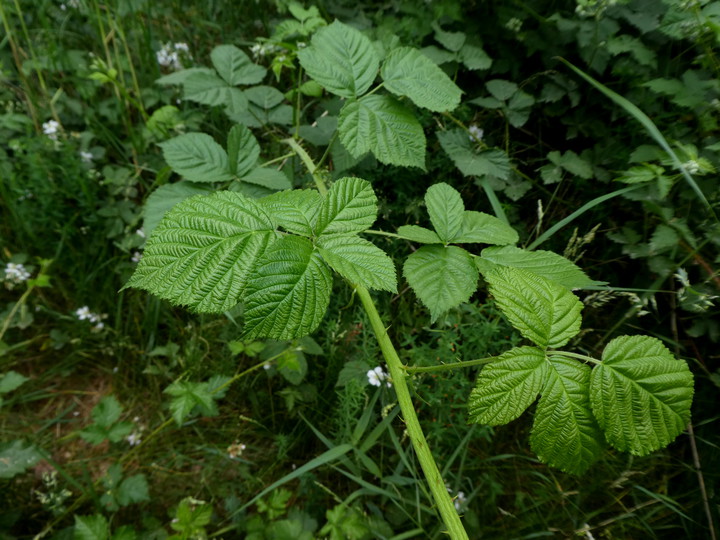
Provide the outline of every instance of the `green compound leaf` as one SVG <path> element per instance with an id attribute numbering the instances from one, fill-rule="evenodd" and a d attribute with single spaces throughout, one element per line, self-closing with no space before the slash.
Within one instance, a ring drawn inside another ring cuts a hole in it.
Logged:
<path id="1" fill-rule="evenodd" d="M 276 238 L 273 220 L 258 203 L 238 193 L 220 192 L 205 196 L 197 196 L 184 200 L 167 213 L 148 240 L 143 257 L 126 287 L 141 288 L 179 305 L 186 305 L 198 312 L 221 313 L 237 304 L 258 259 Z"/>
<path id="2" fill-rule="evenodd" d="M 272 215 L 279 227 L 296 234 L 309 237 L 313 236 L 313 229 L 321 199 L 320 194 L 314 190 L 294 190 L 290 191 L 284 191 L 270 195 L 259 200 L 259 204 L 267 211 L 268 215 Z"/>
<path id="3" fill-rule="evenodd" d="M 137 474 L 132 476 L 125 478 L 118 487 L 116 494 L 117 502 L 120 506 L 127 506 L 131 504 L 150 500 L 148 483 L 144 474 Z"/>
<path id="4" fill-rule="evenodd" d="M 285 236 L 273 244 L 267 251 L 248 284 L 245 316 L 246 334 L 247 338 L 264 337 L 276 339 L 292 339 L 302 337 L 314 331 L 320 323 L 329 304 L 330 293 L 332 288 L 332 274 L 308 239 L 297 236 Z"/>
<path id="5" fill-rule="evenodd" d="M 425 170 L 425 153 L 426 141 L 422 127 L 413 114 L 399 102 L 390 96 L 376 95 L 369 95 L 357 101 L 349 101 L 341 110 L 338 120 L 338 134 L 343 145 L 353 157 L 358 158 L 370 151 L 381 163 L 405 166 L 414 166 Z"/>
<path id="6" fill-rule="evenodd" d="M 473 211 L 465 211 L 462 216 L 462 226 L 459 234 L 450 241 L 456 243 L 474 243 L 497 244 L 501 245 L 514 243 L 518 241 L 518 234 L 514 229 L 496 217 L 481 212 Z"/>
<path id="7" fill-rule="evenodd" d="M 228 165 L 228 157 L 224 149 L 209 135 L 202 133 L 187 133 L 174 138 L 160 144 L 165 160 L 174 171 L 189 180 L 196 182 L 218 182 L 227 181 L 233 178 Z"/>
<path id="8" fill-rule="evenodd" d="M 557 348 L 565 344 L 580 331 L 582 304 L 577 297 L 566 288 L 547 279 L 522 269 L 499 266 L 483 275 L 489 284 L 489 288 L 501 310 L 515 328 L 541 348 Z"/>
<path id="9" fill-rule="evenodd" d="M 171 415 L 180 426 L 185 419 L 196 406 L 200 407 L 202 410 L 211 412 L 216 409 L 212 394 L 207 382 L 176 381 L 166 388 L 163 392 L 173 397 L 170 404 Z"/>
<path id="10" fill-rule="evenodd" d="M 403 273 L 410 285 L 424 305 L 430 309 L 431 318 L 433 322 L 443 313 L 467 301 L 477 288 L 478 273 L 470 254 L 463 249 L 455 246 L 430 245 L 422 247 L 408 257 L 403 266 Z"/>
<path id="11" fill-rule="evenodd" d="M 375 221 L 377 216 L 377 199 L 369 182 L 360 178 L 350 177 L 344 177 L 334 183 L 322 201 L 318 214 L 315 230 L 316 235 L 324 235 L 354 233 L 362 232 L 369 228 Z"/>
<path id="12" fill-rule="evenodd" d="M 439 183 L 431 186 L 427 191 L 425 197 L 426 207 L 432 224 L 439 238 L 445 243 L 451 242 L 460 233 L 463 223 L 464 204 L 459 192 L 445 183 Z"/>
<path id="13" fill-rule="evenodd" d="M 591 412 L 588 394 L 591 370 L 589 366 L 567 358 L 550 355 L 547 364 L 545 385 L 541 391 L 542 395 L 537 407 L 530 442 L 533 450 L 543 462 L 573 474 L 582 474 L 601 454 L 603 437 Z"/>
<path id="14" fill-rule="evenodd" d="M 227 141 L 227 149 L 229 172 L 233 175 L 240 177 L 245 175 L 254 169 L 259 157 L 260 152 L 260 148 L 256 139 L 250 130 L 242 124 L 237 124 L 229 130 Z"/>
<path id="15" fill-rule="evenodd" d="M 214 48 L 211 53 L 211 58 L 213 65 L 220 76 L 229 86 L 246 85 L 252 85 L 261 82 L 266 73 L 266 68 L 252 63 L 249 57 L 241 50 L 233 45 L 221 45 Z"/>
<path id="16" fill-rule="evenodd" d="M 590 381 L 590 398 L 593 412 L 609 443 L 618 449 L 642 456 L 669 444 L 684 430 L 690 418 L 690 410 L 693 394 L 693 377 L 686 363 L 675 358 L 669 350 L 657 339 L 646 336 L 622 336 L 611 341 L 604 350 L 601 364 L 593 369 Z"/>
<path id="17" fill-rule="evenodd" d="M 507 179 L 512 171 L 510 161 L 506 153 L 498 149 L 480 151 L 472 147 L 470 137 L 467 133 L 461 130 L 452 130 L 435 133 L 443 149 L 453 161 L 458 169 L 466 176 L 491 176 L 502 179 Z"/>
<path id="18" fill-rule="evenodd" d="M 385 88 L 392 93 L 399 96 L 406 96 L 418 106 L 437 112 L 451 111 L 459 105 L 462 92 L 452 80 L 433 61 L 416 49 L 408 47 L 401 47 L 391 51 L 385 60 L 381 70 Z"/>
<path id="19" fill-rule="evenodd" d="M 469 397 L 468 406 L 469 419 L 471 422 L 492 425 L 500 425 L 508 423 L 517 418 L 534 402 L 544 385 L 548 365 L 544 352 L 535 347 L 526 346 L 514 348 L 502 354 L 497 360 L 483 367 L 476 384 Z"/>
<path id="20" fill-rule="evenodd" d="M 333 235 L 331 236 L 321 236 L 318 242 L 318 248 L 324 259 L 334 270 L 353 284 L 359 284 L 369 288 L 397 292 L 396 270 L 392 261 L 382 250 L 370 242 L 355 235 Z"/>
<path id="21" fill-rule="evenodd" d="M 379 65 L 379 57 L 370 40 L 357 30 L 336 20 L 332 24 L 317 31 L 312 38 L 311 45 L 298 51 L 298 57 L 303 68 L 312 78 L 332 93 L 347 98 L 359 97 L 366 92 L 375 79 Z"/>
<path id="22" fill-rule="evenodd" d="M 490 247 L 483 250 L 481 254 L 481 258 L 498 265 L 523 269 L 548 279 L 570 289 L 578 289 L 605 284 L 605 282 L 595 281 L 591 279 L 576 265 L 567 259 L 553 252 L 540 250 L 530 251 L 512 246 L 505 246 L 501 247 Z"/>
<path id="23" fill-rule="evenodd" d="M 406 225 L 398 228 L 398 235 L 408 240 L 420 243 L 435 244 L 443 243 L 442 241 L 436 232 L 416 225 Z"/>
<path id="24" fill-rule="evenodd" d="M 240 114 L 244 112 L 248 109 L 248 101 L 242 90 L 228 85 L 228 83 L 214 74 L 210 74 L 198 72 L 192 74 L 185 79 L 183 83 L 184 93 L 183 95 L 185 99 L 199 103 L 212 106 L 222 106 L 227 107 L 230 112 L 236 114 Z"/>

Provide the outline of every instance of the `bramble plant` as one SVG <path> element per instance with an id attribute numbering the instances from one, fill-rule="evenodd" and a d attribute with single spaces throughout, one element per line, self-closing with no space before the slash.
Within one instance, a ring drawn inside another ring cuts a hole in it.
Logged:
<path id="1" fill-rule="evenodd" d="M 337 21 L 314 32 L 310 45 L 296 52 L 302 68 L 322 88 L 344 99 L 327 151 L 317 164 L 294 137 L 284 141 L 306 165 L 316 189 L 291 189 L 283 173 L 262 166 L 258 142 L 246 126 L 234 125 L 228 134 L 227 151 L 204 133 L 187 133 L 161 144 L 168 164 L 190 182 L 233 182 L 233 189 L 214 192 L 183 182 L 163 188 L 166 196 L 150 198 L 147 214 L 155 224 L 138 267 L 126 286 L 144 289 L 164 299 L 202 313 L 222 313 L 242 304 L 245 339 L 266 338 L 289 341 L 313 333 L 322 323 L 332 293 L 333 271 L 349 283 L 364 307 L 387 365 L 408 432 L 438 509 L 452 538 L 468 538 L 418 421 L 406 379 L 414 367 L 403 364 L 368 290 L 396 292 L 399 285 L 393 258 L 360 234 L 380 234 L 423 244 L 402 263 L 403 275 L 433 319 L 469 300 L 476 291 L 481 276 L 505 317 L 531 344 L 513 348 L 497 357 L 443 365 L 443 369 L 484 365 L 468 403 L 470 421 L 490 425 L 506 424 L 519 416 L 539 397 L 530 445 L 544 463 L 580 475 L 598 458 L 605 443 L 640 456 L 671 443 L 689 421 L 694 379 L 685 362 L 676 358 L 658 339 L 645 336 L 621 336 L 608 343 L 600 359 L 562 349 L 580 332 L 582 303 L 571 290 L 601 287 L 570 260 L 549 251 L 531 251 L 516 246 L 519 237 L 497 209 L 496 216 L 466 209 L 460 193 L 444 182 L 430 186 L 424 198 L 432 229 L 408 224 L 393 233 L 370 230 L 378 215 L 378 201 L 370 182 L 356 177 L 341 177 L 330 184 L 322 167 L 336 139 L 355 160 L 369 153 L 383 163 L 425 169 L 426 140 L 421 125 L 405 99 L 431 112 L 448 113 L 459 105 L 462 91 L 439 67 L 417 49 L 397 46 L 381 53 L 363 33 Z M 248 100 L 236 85 L 260 82 L 260 73 L 241 50 L 221 45 L 211 55 L 217 74 L 205 69 L 167 76 L 164 83 L 182 83 L 187 97 L 206 104 L 225 106 L 231 118 L 247 110 Z M 461 131 L 439 134 L 441 144 L 465 175 L 490 174 L 488 166 L 509 170 L 500 150 L 475 154 Z M 243 183 L 262 186 L 265 192 L 240 191 Z M 516 88 L 507 93 L 506 113 L 511 111 Z M 488 245 L 477 254 L 470 249 L 478 244 Z M 379 73 L 382 82 L 371 89 Z M 517 116 L 508 116 L 511 123 L 520 122 Z"/>

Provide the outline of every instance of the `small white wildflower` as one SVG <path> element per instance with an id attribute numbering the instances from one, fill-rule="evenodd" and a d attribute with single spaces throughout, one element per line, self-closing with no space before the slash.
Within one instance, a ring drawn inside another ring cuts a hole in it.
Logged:
<path id="1" fill-rule="evenodd" d="M 141 439 L 140 434 L 136 432 L 132 432 L 131 434 L 126 437 L 126 440 L 131 447 L 137 446 L 141 443 Z"/>
<path id="2" fill-rule="evenodd" d="M 138 251 L 134 251 L 131 257 L 131 262 L 135 263 L 139 263 L 142 257 L 142 253 Z"/>
<path id="3" fill-rule="evenodd" d="M 92 153 L 84 151 L 80 151 L 80 156 L 83 163 L 91 164 L 93 161 L 94 157 Z"/>
<path id="4" fill-rule="evenodd" d="M 230 458 L 236 458 L 242 455 L 243 451 L 246 449 L 246 445 L 239 443 L 236 441 L 227 448 L 227 452 Z"/>
<path id="5" fill-rule="evenodd" d="M 14 284 L 18 284 L 25 281 L 29 279 L 31 274 L 24 266 L 23 264 L 17 263 L 7 263 L 4 271 L 5 275 L 5 280 L 12 282 Z"/>
<path id="6" fill-rule="evenodd" d="M 382 367 L 379 366 L 369 371 L 366 373 L 368 380 L 369 384 L 375 386 L 380 387 L 385 380 L 387 386 L 390 387 L 391 383 L 387 380 L 389 377 L 388 373 L 383 370 Z"/>
<path id="7" fill-rule="evenodd" d="M 48 136 L 51 140 L 57 140 L 59 131 L 60 125 L 56 120 L 50 120 L 42 124 L 43 133 Z"/>
<path id="8" fill-rule="evenodd" d="M 466 497 L 463 491 L 459 491 L 454 499 L 454 504 L 455 508 L 459 511 L 466 502 Z"/>
<path id="9" fill-rule="evenodd" d="M 297 47 L 298 49 L 302 49 L 307 47 L 307 44 L 304 42 L 297 42 Z"/>
<path id="10" fill-rule="evenodd" d="M 696 174 L 701 171 L 700 170 L 701 168 L 699 163 L 695 160 L 690 160 L 682 164 L 683 168 L 690 174 Z"/>
<path id="11" fill-rule="evenodd" d="M 163 67 L 171 68 L 175 70 L 179 70 L 184 68 L 181 58 L 181 52 L 186 56 L 189 56 L 189 46 L 185 43 L 179 42 L 174 44 L 168 43 L 164 44 L 161 49 L 156 52 L 156 58 L 159 65 Z"/>
<path id="12" fill-rule="evenodd" d="M 146 238 L 146 236 L 142 228 L 138 229 L 137 229 L 135 233 L 136 234 L 142 238 Z"/>
<path id="13" fill-rule="evenodd" d="M 104 323 L 100 322 L 96 323 L 91 329 L 91 332 L 96 333 L 101 331 L 104 327 Z"/>
<path id="14" fill-rule="evenodd" d="M 84 306 L 80 308 L 79 308 L 75 311 L 75 315 L 77 316 L 79 320 L 88 320 L 93 315 L 90 311 L 88 306 Z"/>
<path id="15" fill-rule="evenodd" d="M 482 140 L 484 135 L 484 130 L 475 124 L 471 124 L 468 128 L 469 134 L 470 132 L 469 138 L 471 141 Z"/>
<path id="16" fill-rule="evenodd" d="M 178 42 L 174 43 L 174 49 L 177 51 L 181 51 L 187 53 L 189 53 L 189 48 L 187 44 L 183 42 Z"/>
<path id="17" fill-rule="evenodd" d="M 271 363 L 269 362 L 265 362 L 263 365 L 263 369 L 265 370 L 269 370 L 271 367 Z"/>

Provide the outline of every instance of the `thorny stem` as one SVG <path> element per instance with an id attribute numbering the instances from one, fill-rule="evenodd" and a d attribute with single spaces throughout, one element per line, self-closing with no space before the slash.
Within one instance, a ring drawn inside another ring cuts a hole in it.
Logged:
<path id="1" fill-rule="evenodd" d="M 448 530 L 449 537 L 454 540 L 466 540 L 468 537 L 444 483 L 443 479 L 427 443 L 414 408 L 406 380 L 405 369 L 389 337 L 373 301 L 367 289 L 360 285 L 355 285 L 355 289 L 369 318 L 387 365 L 406 426 L 407 432 L 422 468 L 433 497 L 442 518 Z"/>

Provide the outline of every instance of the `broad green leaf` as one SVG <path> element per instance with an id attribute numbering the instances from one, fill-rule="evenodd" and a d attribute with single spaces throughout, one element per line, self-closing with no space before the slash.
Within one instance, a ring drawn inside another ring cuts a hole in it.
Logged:
<path id="1" fill-rule="evenodd" d="M 227 141 L 227 147 L 228 165 L 230 174 L 240 177 L 245 175 L 254 169 L 259 157 L 260 149 L 256 139 L 250 130 L 242 124 L 236 124 L 229 130 Z"/>
<path id="2" fill-rule="evenodd" d="M 338 120 L 338 134 L 343 145 L 353 157 L 357 158 L 370 151 L 381 163 L 405 166 L 414 166 L 425 170 L 425 151 L 426 141 L 422 127 L 412 113 L 399 102 L 390 96 L 378 95 L 369 95 L 357 101 L 348 101 L 341 111 Z"/>
<path id="3" fill-rule="evenodd" d="M 690 410 L 693 394 L 693 376 L 685 362 L 677 359 L 658 339 L 646 336 L 621 336 L 608 343 L 602 355 L 602 363 L 594 368 L 590 380 L 590 398 L 593 412 L 609 443 L 616 448 L 641 456 L 668 445 L 684 430 L 690 418 Z"/>
<path id="4" fill-rule="evenodd" d="M 399 96 L 406 96 L 418 106 L 437 112 L 451 111 L 459 105 L 462 92 L 444 71 L 418 50 L 410 47 L 400 47 L 391 51 L 385 60 L 381 69 L 381 73 L 385 88 L 392 93 Z"/>
<path id="5" fill-rule="evenodd" d="M 308 237 L 313 236 L 313 228 L 321 201 L 321 197 L 316 190 L 292 190 L 284 191 L 270 195 L 259 200 L 259 204 L 273 217 L 278 226 L 290 232 Z"/>
<path id="6" fill-rule="evenodd" d="M 208 387 L 208 383 L 204 382 L 176 381 L 166 388 L 163 392 L 172 396 L 170 404 L 171 415 L 178 425 L 181 425 L 185 419 L 196 406 L 198 406 L 205 410 L 213 410 L 215 407 L 213 396 Z"/>
<path id="7" fill-rule="evenodd" d="M 438 43 L 439 43 L 449 50 L 455 52 L 459 51 L 465 43 L 466 39 L 466 34 L 462 32 L 451 32 L 445 31 L 435 22 L 431 25 L 435 32 L 434 37 Z"/>
<path id="8" fill-rule="evenodd" d="M 124 479 L 119 486 L 116 493 L 117 503 L 121 506 L 126 506 L 133 503 L 137 503 L 150 500 L 147 480 L 144 474 L 137 474 Z"/>
<path id="9" fill-rule="evenodd" d="M 501 150 L 496 149 L 481 151 L 472 148 L 469 136 L 462 130 L 441 131 L 435 132 L 443 149 L 453 161 L 459 170 L 466 176 L 492 176 L 502 179 L 507 179 L 512 171 L 508 156 Z"/>
<path id="10" fill-rule="evenodd" d="M 224 106 L 229 108 L 232 113 L 240 114 L 248 109 L 248 101 L 244 94 L 240 89 L 230 86 L 222 79 L 213 74 L 195 73 L 188 77 L 184 82 L 184 98 L 199 103 L 212 106 Z"/>
<path id="11" fill-rule="evenodd" d="M 8 393 L 16 389 L 29 380 L 29 378 L 24 376 L 17 372 L 12 370 L 0 375 L 0 394 Z"/>
<path id="12" fill-rule="evenodd" d="M 91 412 L 92 421 L 99 426 L 105 427 L 109 427 L 119 420 L 121 414 L 123 409 L 117 399 L 113 396 L 104 396 Z"/>
<path id="13" fill-rule="evenodd" d="M 23 473 L 27 469 L 35 465 L 42 457 L 35 446 L 31 444 L 26 446 L 24 442 L 20 440 L 16 440 L 0 446 L 0 479 L 9 479 L 19 474 Z"/>
<path id="14" fill-rule="evenodd" d="M 600 455 L 603 441 L 602 434 L 591 412 L 588 394 L 591 370 L 589 366 L 567 358 L 556 356 L 550 356 L 547 363 L 546 379 L 536 411 L 530 441 L 533 450 L 543 462 L 569 473 L 582 474 Z"/>
<path id="15" fill-rule="evenodd" d="M 174 72 L 161 77 L 155 81 L 158 84 L 163 85 L 184 84 L 189 77 L 195 75 L 201 75 L 211 77 L 216 77 L 215 72 L 209 68 L 197 67 L 199 68 L 190 68 Z"/>
<path id="16" fill-rule="evenodd" d="M 403 266 L 403 274 L 423 304 L 429 308 L 433 322 L 443 313 L 467 301 L 477 288 L 478 272 L 469 253 L 461 248 L 454 246 L 431 245 L 422 247 L 408 257 Z"/>
<path id="17" fill-rule="evenodd" d="M 261 167 L 257 167 L 239 179 L 242 181 L 258 185 L 274 190 L 287 190 L 292 188 L 292 184 L 288 178 L 283 172 L 276 169 Z"/>
<path id="18" fill-rule="evenodd" d="M 547 362 L 544 352 L 535 347 L 525 346 L 515 348 L 502 354 L 498 359 L 484 366 L 480 373 L 475 387 L 471 392 L 468 402 L 469 422 L 491 425 L 500 425 L 508 423 L 517 418 L 534 402 L 543 387 L 547 374 Z"/>
<path id="19" fill-rule="evenodd" d="M 514 229 L 501 220 L 493 216 L 481 212 L 471 211 L 467 211 L 463 212 L 462 226 L 458 235 L 453 238 L 450 242 L 457 243 L 466 243 L 505 244 L 512 244 L 518 242 L 518 234 Z"/>
<path id="20" fill-rule="evenodd" d="M 354 235 L 343 235 L 321 236 L 318 242 L 318 248 L 324 259 L 334 270 L 353 284 L 359 284 L 369 288 L 397 292 L 396 270 L 392 260 L 379 248 L 370 242 Z"/>
<path id="21" fill-rule="evenodd" d="M 318 214 L 315 229 L 316 235 L 327 235 L 341 233 L 358 233 L 366 230 L 375 222 L 377 215 L 377 199 L 369 182 L 359 178 L 347 177 L 340 179 L 334 183 L 322 201 Z"/>
<path id="22" fill-rule="evenodd" d="M 244 94 L 250 102 L 264 109 L 271 109 L 283 102 L 285 98 L 282 92 L 271 86 L 258 85 L 244 90 Z"/>
<path id="23" fill-rule="evenodd" d="M 211 195 L 192 197 L 178 204 L 165 215 L 147 242 L 143 257 L 126 287 L 142 288 L 176 304 L 189 306 L 199 312 L 222 312 L 236 306 L 245 288 L 248 276 L 252 274 L 257 260 L 276 237 L 272 219 L 258 203 L 238 193 L 218 192 Z"/>
<path id="24" fill-rule="evenodd" d="M 494 79 L 486 82 L 485 86 L 494 98 L 503 101 L 507 101 L 518 89 L 517 84 L 509 81 Z"/>
<path id="25" fill-rule="evenodd" d="M 73 533 L 73 540 L 107 540 L 109 537 L 109 527 L 106 518 L 100 514 L 96 514 L 91 516 L 74 516 L 75 522 Z"/>
<path id="26" fill-rule="evenodd" d="M 312 38 L 311 45 L 298 51 L 298 57 L 302 66 L 311 77 L 332 93 L 347 98 L 358 97 L 366 92 L 375 79 L 379 65 L 379 57 L 370 40 L 357 30 L 336 20 L 332 24 L 317 31 Z"/>
<path id="27" fill-rule="evenodd" d="M 498 265 L 523 269 L 548 279 L 570 289 L 581 289 L 586 287 L 603 285 L 604 282 L 591 280 L 579 267 L 567 259 L 553 252 L 540 250 L 530 251 L 512 246 L 505 246 L 501 247 L 490 247 L 483 250 L 480 257 Z"/>
<path id="28" fill-rule="evenodd" d="M 580 331 L 582 304 L 576 296 L 564 287 L 545 278 L 519 268 L 499 266 L 484 275 L 489 284 L 489 289 L 495 298 L 497 304 L 513 326 L 520 331 L 523 336 L 529 339 L 542 348 L 557 348 L 565 344 Z"/>
<path id="29" fill-rule="evenodd" d="M 249 57 L 241 50 L 233 45 L 221 45 L 214 48 L 211 53 L 211 59 L 214 67 L 227 84 L 233 86 L 242 85 L 252 85 L 261 82 L 266 73 L 265 67 L 260 66 L 252 63 Z"/>
<path id="30" fill-rule="evenodd" d="M 445 183 L 439 183 L 431 186 L 427 191 L 425 197 L 425 203 L 432 224 L 437 234 L 442 241 L 446 243 L 451 242 L 461 231 L 463 223 L 464 204 L 459 192 Z"/>
<path id="31" fill-rule="evenodd" d="M 459 52 L 459 58 L 469 70 L 482 70 L 489 69 L 492 64 L 492 60 L 481 47 L 468 44 L 465 44 Z"/>
<path id="32" fill-rule="evenodd" d="M 437 244 L 443 243 L 442 241 L 436 232 L 416 225 L 405 225 L 398 228 L 398 235 L 408 240 L 420 243 Z"/>
<path id="33" fill-rule="evenodd" d="M 233 178 L 228 165 L 228 157 L 224 149 L 209 135 L 202 133 L 187 133 L 174 138 L 160 144 L 165 160 L 174 171 L 188 180 L 198 182 L 218 182 L 227 181 Z"/>
<path id="34" fill-rule="evenodd" d="M 143 224 L 143 233 L 149 237 L 165 214 L 177 204 L 190 197 L 197 195 L 210 194 L 208 187 L 184 181 L 162 185 L 151 193 L 145 203 L 143 210 L 144 219 Z"/>
<path id="35" fill-rule="evenodd" d="M 276 242 L 267 250 L 248 283 L 245 317 L 246 337 L 266 337 L 276 339 L 294 339 L 311 333 L 318 327 L 329 304 L 330 293 L 332 288 L 332 274 L 313 247 L 311 241 L 298 236 L 286 236 Z"/>

